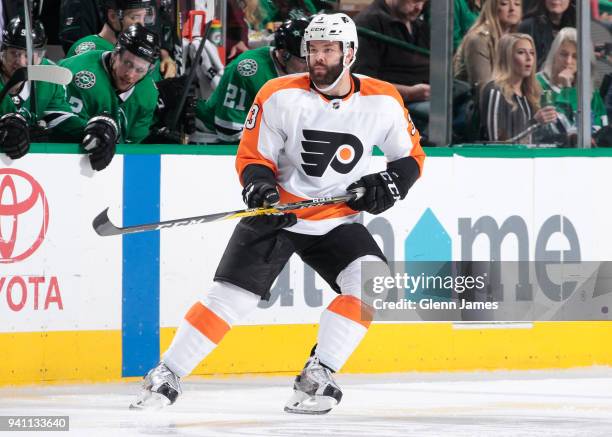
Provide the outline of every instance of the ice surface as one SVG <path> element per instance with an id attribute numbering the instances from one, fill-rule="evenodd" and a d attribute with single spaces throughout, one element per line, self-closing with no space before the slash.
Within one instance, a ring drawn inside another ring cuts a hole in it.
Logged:
<path id="1" fill-rule="evenodd" d="M 138 390 L 139 382 L 99 384 L 32 386 L 0 389 L 0 415 L 68 415 L 70 419 L 70 432 L 53 433 L 56 437 L 65 435 L 118 437 L 127 436 L 342 436 L 442 436 L 446 437 L 459 436 L 533 436 L 542 437 L 563 436 L 612 437 L 612 368 L 599 367 L 573 370 L 453 373 L 420 373 L 373 375 L 338 375 L 337 379 L 344 392 L 343 402 L 326 416 L 303 416 L 284 413 L 283 407 L 291 392 L 292 376 L 261 376 L 222 378 L 188 378 L 184 384 L 184 392 L 175 405 L 158 412 L 132 411 L 127 408 Z M 31 433 L 21 432 L 13 435 L 25 436 Z M 30 435 L 39 436 L 47 433 L 35 432 Z"/>

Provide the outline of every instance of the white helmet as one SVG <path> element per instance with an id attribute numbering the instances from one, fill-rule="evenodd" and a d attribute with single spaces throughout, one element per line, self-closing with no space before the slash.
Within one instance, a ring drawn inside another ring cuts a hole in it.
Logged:
<path id="1" fill-rule="evenodd" d="M 343 13 L 337 13 L 335 14 L 322 14 L 314 16 L 305 30 L 301 48 L 302 56 L 307 59 L 308 49 L 308 42 L 313 41 L 337 41 L 342 42 L 343 57 L 342 61 L 344 70 L 349 69 L 355 63 L 358 46 L 358 38 L 356 26 L 352 19 L 347 15 Z M 353 58 L 349 64 L 345 64 L 346 57 L 349 48 L 354 48 Z M 330 87 L 325 88 L 325 90 L 331 89 L 339 81 L 335 81 Z"/>

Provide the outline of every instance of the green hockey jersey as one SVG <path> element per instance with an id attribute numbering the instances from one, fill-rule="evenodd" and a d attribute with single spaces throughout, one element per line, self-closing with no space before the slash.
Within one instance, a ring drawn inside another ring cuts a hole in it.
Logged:
<path id="1" fill-rule="evenodd" d="M 198 100 L 196 110 L 196 114 L 209 130 L 215 131 L 221 140 L 231 142 L 239 142 L 241 135 L 244 121 L 259 89 L 269 80 L 280 76 L 271 54 L 274 47 L 261 47 L 256 49 L 249 50 L 241 54 L 226 67 L 218 86 L 208 100 Z"/>
<path id="2" fill-rule="evenodd" d="M 37 120 L 44 120 L 50 130 L 50 137 L 55 140 L 80 142 L 83 136 L 86 120 L 73 113 L 66 97 L 66 90 L 64 86 L 38 80 L 35 84 L 36 90 L 36 114 L 31 113 L 31 90 L 28 82 L 25 82 L 19 93 L 13 96 L 7 95 L 0 104 L 0 114 L 19 113 L 33 126 Z M 43 58 L 41 62 L 42 65 L 53 65 L 53 61 Z M 0 78 L 0 90 L 4 88 L 4 81 Z"/>
<path id="3" fill-rule="evenodd" d="M 542 73 L 538 73 L 536 77 L 543 90 L 552 92 L 553 103 L 557 112 L 564 122 L 571 128 L 576 127 L 577 119 L 578 96 L 576 87 L 560 88 L 553 84 L 546 75 Z M 598 90 L 594 90 L 592 95 L 591 104 L 591 125 L 594 132 L 603 127 L 608 125 L 607 112 L 602 98 Z"/>
<path id="4" fill-rule="evenodd" d="M 70 69 L 73 74 L 73 81 L 67 86 L 68 100 L 74 113 L 81 115 L 85 119 L 107 112 L 118 124 L 120 131 L 120 142 L 129 143 L 138 143 L 148 136 L 158 98 L 158 91 L 150 76 L 146 76 L 128 91 L 118 94 L 112 83 L 111 74 L 107 67 L 107 58 L 111 56 L 111 52 L 103 51 L 92 51 L 60 61 L 60 65 Z"/>
<path id="5" fill-rule="evenodd" d="M 115 46 L 114 44 L 96 34 L 81 38 L 71 46 L 66 55 L 67 58 L 87 52 L 96 50 L 109 51 L 113 51 Z M 149 73 L 153 80 L 157 82 L 163 79 L 160 69 L 160 63 L 159 60 L 155 63 L 155 68 Z"/>

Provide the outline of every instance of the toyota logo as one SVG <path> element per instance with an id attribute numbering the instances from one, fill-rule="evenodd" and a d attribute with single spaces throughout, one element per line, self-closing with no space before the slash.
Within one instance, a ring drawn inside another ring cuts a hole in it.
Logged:
<path id="1" fill-rule="evenodd" d="M 48 227 L 49 215 L 48 203 L 44 192 L 40 184 L 29 174 L 21 170 L 8 168 L 0 168 L 0 263 L 14 263 L 25 259 L 34 253 L 43 242 Z"/>

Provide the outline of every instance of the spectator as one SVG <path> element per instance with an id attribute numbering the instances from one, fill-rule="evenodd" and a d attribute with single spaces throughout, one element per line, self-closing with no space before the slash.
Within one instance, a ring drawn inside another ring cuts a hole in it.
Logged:
<path id="1" fill-rule="evenodd" d="M 275 48 L 262 47 L 243 53 L 227 67 L 218 87 L 207 101 L 199 100 L 197 107 L 197 115 L 209 131 L 215 132 L 220 140 L 228 142 L 237 142 L 241 138 L 243 126 L 248 113 L 258 91 L 268 80 L 279 76 L 307 71 L 306 63 L 301 52 L 302 39 L 309 20 L 303 18 L 284 22 L 275 33 Z"/>
<path id="2" fill-rule="evenodd" d="M 359 36 L 359 55 L 355 62 L 354 71 L 392 83 L 397 89 L 405 102 L 412 102 L 429 100 L 430 95 L 429 76 L 429 56 L 415 52 L 411 52 L 373 38 Z M 430 42 L 430 28 L 420 15 L 427 1 L 419 0 L 375 0 L 372 4 L 355 16 L 355 24 L 379 33 L 429 50 Z"/>
<path id="3" fill-rule="evenodd" d="M 72 81 L 67 87 L 67 93 L 74 112 L 87 119 L 94 116 L 105 124 L 98 129 L 107 141 L 98 143 L 98 149 L 92 154 L 99 152 L 99 161 L 95 164 L 102 168 L 109 164 L 114 154 L 116 142 L 129 143 L 138 143 L 148 136 L 158 98 L 158 92 L 153 81 L 147 73 L 152 69 L 155 62 L 159 57 L 159 39 L 156 34 L 146 29 L 139 24 L 135 24 L 119 35 L 116 47 L 113 51 L 89 51 L 78 56 L 65 59 L 59 63 L 73 72 L 74 76 Z"/>
<path id="4" fill-rule="evenodd" d="M 66 98 L 64 88 L 60 85 L 44 82 L 36 82 L 36 106 L 34 111 L 32 100 L 32 90 L 29 82 L 20 82 L 8 90 L 9 94 L 0 103 L 0 150 L 14 160 L 28 153 L 31 141 L 45 141 L 49 137 L 58 140 L 78 142 L 82 139 L 86 121 L 73 114 Z M 25 23 L 20 17 L 14 17 L 3 31 L 3 40 L 0 52 L 0 74 L 4 85 L 18 69 L 27 66 Z M 33 61 L 35 65 L 50 65 L 53 63 L 44 57 L 45 52 L 46 38 L 44 27 L 39 21 L 35 20 L 32 27 Z M 39 125 L 41 121 L 45 126 Z"/>
<path id="5" fill-rule="evenodd" d="M 455 78 L 468 82 L 471 86 L 476 88 L 476 97 L 480 94 L 482 87 L 491 80 L 495 56 L 499 40 L 503 35 L 516 31 L 522 15 L 521 0 L 487 0 L 476 22 L 468 32 L 458 49 L 454 61 Z"/>
<path id="6" fill-rule="evenodd" d="M 552 102 L 558 114 L 558 119 L 553 128 L 553 133 L 560 133 L 568 140 L 564 144 L 570 144 L 570 137 L 577 133 L 576 117 L 578 102 L 576 84 L 577 60 L 577 33 L 575 28 L 569 27 L 560 30 L 553 41 L 545 61 L 540 72 L 536 76 L 543 90 L 552 93 Z M 608 124 L 606 109 L 599 90 L 593 90 L 591 103 L 592 127 L 594 133 Z"/>
<path id="7" fill-rule="evenodd" d="M 552 43 L 559 30 L 565 27 L 576 27 L 576 9 L 574 0 L 538 0 L 529 11 L 525 15 L 525 19 L 519 24 L 519 32 L 529 34 L 534 40 L 536 44 L 536 51 L 538 62 L 538 70 L 541 69 L 543 63 L 546 58 Z"/>
<path id="8" fill-rule="evenodd" d="M 69 57 L 93 50 L 103 50 L 110 51 L 114 49 L 119 33 L 128 29 L 129 26 L 137 23 L 143 25 L 154 20 L 154 11 L 151 0 L 104 0 L 103 6 L 105 22 L 100 33 L 87 36 L 77 41 L 73 45 L 68 51 L 66 56 Z M 155 65 L 152 75 L 154 81 L 158 81 L 164 78 L 173 77 L 176 75 L 176 66 L 167 50 L 163 50 L 161 63 Z"/>
<path id="9" fill-rule="evenodd" d="M 456 51 L 463 39 L 478 17 L 482 8 L 483 4 L 486 0 L 454 0 L 453 19 L 453 49 Z"/>
<path id="10" fill-rule="evenodd" d="M 540 109 L 540 100 L 541 89 L 535 77 L 536 65 L 535 47 L 532 38 L 525 34 L 507 34 L 500 38 L 493 73 L 493 79 L 483 89 L 480 108 L 482 129 L 488 141 L 496 142 L 512 140 L 512 142 L 530 142 L 529 128 L 538 124 L 545 124 L 555 121 L 557 117 L 554 107 L 548 106 Z"/>
<path id="11" fill-rule="evenodd" d="M 228 51 L 227 61 L 228 63 L 241 53 L 246 52 L 249 48 L 249 29 L 257 30 L 263 24 L 263 13 L 260 6 L 259 0 L 228 0 L 227 6 L 228 10 L 228 20 L 226 40 L 226 47 Z"/>
<path id="12" fill-rule="evenodd" d="M 318 12 L 312 0 L 261 0 L 260 3 L 264 13 L 264 24 L 269 23 L 281 23 L 290 19 L 305 18 Z"/>

